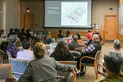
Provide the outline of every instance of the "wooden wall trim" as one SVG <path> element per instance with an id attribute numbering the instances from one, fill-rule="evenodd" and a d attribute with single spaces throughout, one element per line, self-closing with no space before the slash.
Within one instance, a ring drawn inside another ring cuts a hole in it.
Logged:
<path id="1" fill-rule="evenodd" d="M 123 41 L 123 35 L 119 34 L 118 35 L 118 39 L 121 41 Z"/>

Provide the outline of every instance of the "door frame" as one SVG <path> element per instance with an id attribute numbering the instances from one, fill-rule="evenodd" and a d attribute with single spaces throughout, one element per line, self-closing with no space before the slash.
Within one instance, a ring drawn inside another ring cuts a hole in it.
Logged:
<path id="1" fill-rule="evenodd" d="M 116 16 L 116 38 L 118 38 L 118 15 L 116 14 L 105 14 L 104 17 L 104 39 L 105 39 L 106 27 L 106 17 L 109 16 L 109 17 Z"/>
<path id="2" fill-rule="evenodd" d="M 22 28 L 21 26 L 22 30 L 24 28 L 25 30 L 25 15 L 32 15 L 33 16 L 32 21 L 33 24 L 32 25 L 33 28 L 30 29 L 34 29 L 34 14 L 30 13 L 26 13 L 22 15 L 22 24 L 21 22 Z"/>

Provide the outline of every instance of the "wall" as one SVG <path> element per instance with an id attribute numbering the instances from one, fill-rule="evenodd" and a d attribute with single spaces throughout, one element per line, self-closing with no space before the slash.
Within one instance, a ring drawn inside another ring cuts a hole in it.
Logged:
<path id="1" fill-rule="evenodd" d="M 107 14 L 117 14 L 118 12 L 119 0 L 93 0 L 93 7 L 92 20 L 92 24 L 95 23 L 97 23 L 99 27 L 101 27 L 102 30 L 104 27 L 104 15 Z M 110 8 L 113 8 L 113 10 L 108 9 Z"/>
<path id="2" fill-rule="evenodd" d="M 39 25 L 36 27 L 41 28 L 43 28 L 43 21 L 44 23 L 43 18 L 44 20 L 43 16 L 44 18 L 43 14 L 43 10 L 44 12 L 43 7 L 43 1 L 38 2 L 40 1 L 29 1 L 31 2 L 27 1 L 23 1 L 22 4 L 22 14 L 26 14 L 27 12 L 26 13 L 26 8 L 30 8 L 31 12 L 30 13 L 34 15 L 34 25 L 38 24 L 36 25 Z"/>
<path id="3" fill-rule="evenodd" d="M 8 34 L 9 29 L 12 28 L 20 28 L 20 5 L 19 0 L 11 0 L 13 1 L 9 0 L 6 0 L 6 29 Z"/>
<path id="4" fill-rule="evenodd" d="M 3 15 L 0 15 L 0 29 L 3 28 Z M 0 11 L 2 9 L 3 12 L 3 0 L 0 0 Z"/>

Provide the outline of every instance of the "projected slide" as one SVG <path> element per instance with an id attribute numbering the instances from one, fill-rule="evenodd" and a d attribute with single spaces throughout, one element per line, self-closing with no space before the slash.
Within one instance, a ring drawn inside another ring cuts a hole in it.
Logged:
<path id="1" fill-rule="evenodd" d="M 78 26 L 87 26 L 87 19 L 88 13 L 87 15 L 88 11 L 87 13 L 88 8 L 86 7 L 88 7 L 88 3 L 86 2 L 62 2 L 61 5 L 61 26 L 62 26 L 66 25 L 65 26 L 69 25 L 69 26 L 73 25 Z"/>

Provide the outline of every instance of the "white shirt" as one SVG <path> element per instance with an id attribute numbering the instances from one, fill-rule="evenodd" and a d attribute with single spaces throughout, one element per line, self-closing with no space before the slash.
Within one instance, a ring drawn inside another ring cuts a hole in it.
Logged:
<path id="1" fill-rule="evenodd" d="M 30 61 L 34 59 L 34 56 L 32 51 L 30 50 L 21 50 L 17 53 L 17 57 L 15 58 L 25 60 L 30 60 Z"/>

